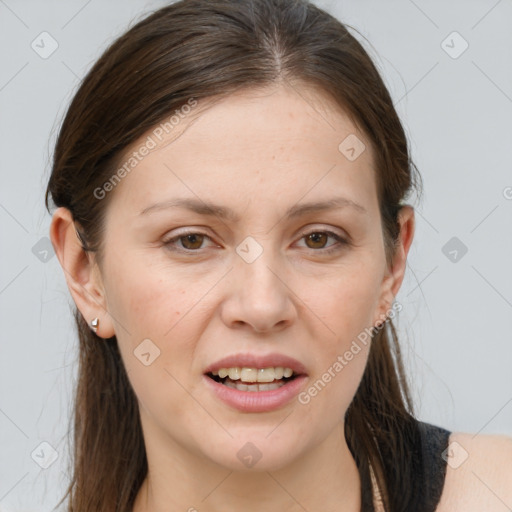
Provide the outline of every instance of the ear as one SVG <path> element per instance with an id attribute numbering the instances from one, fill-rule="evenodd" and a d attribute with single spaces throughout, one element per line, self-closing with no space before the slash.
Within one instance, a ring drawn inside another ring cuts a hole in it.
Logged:
<path id="1" fill-rule="evenodd" d="M 404 278 L 407 260 L 407 256 L 413 239 L 415 228 L 415 218 L 413 206 L 405 205 L 401 207 L 398 215 L 398 219 L 400 226 L 400 233 L 391 267 L 386 269 L 386 273 L 382 283 L 380 299 L 373 326 L 383 322 L 389 316 L 389 312 L 392 307 L 393 301 L 400 288 Z"/>
<path id="2" fill-rule="evenodd" d="M 60 207 L 54 212 L 50 228 L 50 238 L 56 254 L 62 267 L 69 290 L 75 303 L 88 325 L 94 317 L 99 319 L 99 324 L 96 334 L 102 338 L 109 338 L 115 335 L 112 320 L 106 308 L 106 300 L 100 272 L 93 253 L 84 250 L 76 232 L 75 224 L 70 211 L 66 208 Z"/>

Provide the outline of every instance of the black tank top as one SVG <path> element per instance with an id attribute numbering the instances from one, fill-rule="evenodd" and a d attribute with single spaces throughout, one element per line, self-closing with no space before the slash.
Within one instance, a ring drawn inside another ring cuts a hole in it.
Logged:
<path id="1" fill-rule="evenodd" d="M 434 512 L 439 503 L 443 489 L 446 473 L 446 452 L 451 432 L 441 427 L 418 421 L 417 426 L 420 434 L 417 442 L 417 446 L 411 447 L 420 462 L 414 470 L 417 490 L 412 497 L 411 501 L 404 512 Z M 373 502 L 364 502 L 362 508 L 363 512 L 375 512 Z M 370 479 L 365 479 L 364 485 L 371 489 Z M 371 492 L 365 494 L 371 496 Z"/>

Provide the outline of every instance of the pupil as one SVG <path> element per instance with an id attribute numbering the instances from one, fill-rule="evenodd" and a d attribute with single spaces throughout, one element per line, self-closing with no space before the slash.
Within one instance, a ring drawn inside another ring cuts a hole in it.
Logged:
<path id="1" fill-rule="evenodd" d="M 326 236 L 322 233 L 313 233 L 309 235 L 309 240 L 312 241 L 314 242 L 312 243 L 319 243 L 319 238 L 325 237 Z M 321 245 L 323 245 L 322 243 Z"/>
<path id="2" fill-rule="evenodd" d="M 197 243 L 200 247 L 201 243 L 201 238 L 200 240 L 201 235 L 199 235 L 199 242 L 198 240 L 198 236 L 195 234 L 189 234 L 191 235 L 187 235 L 182 238 L 182 241 L 186 241 L 186 243 L 184 244 L 186 248 L 198 248 Z M 186 245 L 191 243 L 193 247 L 190 247 Z"/>

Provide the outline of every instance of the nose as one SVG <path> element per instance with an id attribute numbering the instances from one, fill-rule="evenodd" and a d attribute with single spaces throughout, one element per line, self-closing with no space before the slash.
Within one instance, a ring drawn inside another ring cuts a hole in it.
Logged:
<path id="1" fill-rule="evenodd" d="M 271 251 L 267 249 L 254 261 L 249 263 L 240 258 L 235 258 L 234 269 L 229 273 L 225 299 L 222 304 L 221 315 L 223 322 L 231 328 L 247 328 L 257 333 L 276 332 L 290 326 L 297 317 L 297 311 L 295 305 L 295 295 L 288 284 L 283 266 L 278 264 L 276 258 L 271 257 Z"/>

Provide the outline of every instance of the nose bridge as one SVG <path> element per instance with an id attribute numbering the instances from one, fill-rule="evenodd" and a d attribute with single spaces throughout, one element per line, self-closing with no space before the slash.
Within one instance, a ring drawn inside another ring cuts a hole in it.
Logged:
<path id="1" fill-rule="evenodd" d="M 237 256 L 234 261 L 234 267 L 231 274 L 234 284 L 229 293 L 226 321 L 250 324 L 255 329 L 260 331 L 271 329 L 275 326 L 291 321 L 294 309 L 290 290 L 285 284 L 284 268 L 271 245 L 271 238 L 267 237 L 265 241 L 249 236 L 236 247 Z"/>
<path id="2" fill-rule="evenodd" d="M 272 239 L 268 236 L 264 241 L 261 237 L 258 241 L 253 236 L 248 236 L 237 246 L 236 251 L 239 257 L 235 265 L 236 274 L 240 281 L 241 288 L 243 292 L 253 295 L 253 299 L 259 296 L 263 299 L 270 300 L 272 296 L 282 295 L 283 291 L 283 284 L 278 275 L 282 266 L 280 263 L 275 250 L 272 246 Z"/>

